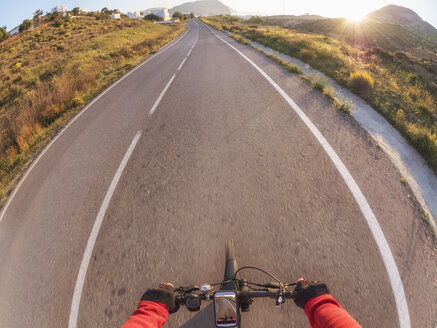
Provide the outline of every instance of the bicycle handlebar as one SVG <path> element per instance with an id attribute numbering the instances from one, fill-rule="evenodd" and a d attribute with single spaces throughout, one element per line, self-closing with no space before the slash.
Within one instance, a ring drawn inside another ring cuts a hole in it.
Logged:
<path id="1" fill-rule="evenodd" d="M 248 291 L 235 291 L 237 295 L 237 299 L 243 299 L 264 298 L 276 298 L 281 297 L 284 299 L 292 299 L 292 292 L 287 291 L 280 293 L 279 289 L 274 291 L 270 290 Z M 185 305 L 188 298 L 193 297 L 194 294 L 181 294 L 176 297 L 176 304 L 181 305 Z M 201 294 L 195 294 L 199 299 L 203 301 L 207 301 L 212 299 L 211 295 L 207 293 Z"/>

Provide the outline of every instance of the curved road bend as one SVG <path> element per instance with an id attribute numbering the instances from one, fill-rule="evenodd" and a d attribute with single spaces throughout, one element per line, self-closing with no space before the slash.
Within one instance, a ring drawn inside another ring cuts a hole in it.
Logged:
<path id="1" fill-rule="evenodd" d="M 193 20 L 187 33 L 180 41 L 140 67 L 112 88 L 81 114 L 47 150 L 26 178 L 12 200 L 0 223 L 0 327 L 67 327 L 78 273 L 96 218 L 101 216 L 101 225 L 91 250 L 78 309 L 77 327 L 118 327 L 129 317 L 145 288 L 170 280 L 177 285 L 219 281 L 223 275 L 225 238 L 234 237 L 236 244 L 236 254 L 240 265 L 256 265 L 271 271 L 284 280 L 294 280 L 301 276 L 326 281 L 342 304 L 365 327 L 399 327 L 393 291 L 379 250 L 358 205 L 334 165 L 313 135 L 287 103 L 259 72 L 234 50 L 215 36 L 205 25 Z M 388 241 L 402 281 L 413 327 L 434 327 L 437 322 L 437 272 L 432 242 L 426 227 L 421 223 L 418 208 L 387 158 L 352 121 L 339 114 L 324 97 L 262 55 L 220 34 L 222 38 L 238 49 L 266 72 L 304 111 L 326 138 L 350 171 L 370 205 Z M 306 318 L 300 309 L 289 303 L 277 310 L 270 300 L 257 301 L 243 317 L 249 327 L 307 327 Z M 207 327 L 205 310 L 196 316 L 183 309 L 170 317 L 166 327 Z M 255 280 L 263 276 L 248 275 Z"/>

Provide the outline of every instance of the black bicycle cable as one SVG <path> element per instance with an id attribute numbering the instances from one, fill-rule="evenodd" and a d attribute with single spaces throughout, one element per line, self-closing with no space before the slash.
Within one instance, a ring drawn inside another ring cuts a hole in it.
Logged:
<path id="1" fill-rule="evenodd" d="M 252 269 L 257 270 L 264 273 L 265 274 L 269 276 L 275 280 L 280 284 L 282 285 L 283 284 L 277 277 L 270 273 L 264 270 L 257 267 L 250 266 L 246 266 L 241 268 L 240 268 L 236 271 L 234 275 L 234 279 L 236 279 L 237 274 L 241 271 L 245 269 Z"/>

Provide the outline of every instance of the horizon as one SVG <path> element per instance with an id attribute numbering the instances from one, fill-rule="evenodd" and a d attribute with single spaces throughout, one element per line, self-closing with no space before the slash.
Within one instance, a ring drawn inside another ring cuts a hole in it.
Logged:
<path id="1" fill-rule="evenodd" d="M 328 4 L 319 0 L 309 0 L 304 3 L 296 4 L 291 4 L 289 0 L 273 0 L 269 1 L 255 0 L 223 0 L 222 3 L 236 11 L 236 15 L 260 15 L 264 16 L 277 15 L 303 15 L 308 14 L 313 15 L 317 15 L 329 18 L 337 18 L 342 17 L 353 20 L 357 20 L 369 13 L 391 4 L 405 7 L 414 11 L 424 20 L 436 28 L 437 24 L 437 2 L 433 2 L 426 0 L 413 1 L 409 0 L 391 1 L 369 0 L 366 2 L 356 3 L 340 0 L 333 0 Z M 71 1 L 41 0 L 39 6 L 36 6 L 34 2 L 29 0 L 3 4 L 0 7 L 0 26 L 6 26 L 8 31 L 16 27 L 25 19 L 31 19 L 34 12 L 38 9 L 42 9 L 44 13 L 48 12 L 57 5 L 63 4 L 70 10 L 76 7 L 85 8 L 95 11 L 99 11 L 104 7 L 111 9 L 118 9 L 122 12 L 135 11 L 141 11 L 149 8 L 160 7 L 171 8 L 186 2 L 192 2 L 194 1 L 174 0 L 153 0 L 145 1 L 133 0 L 129 1 L 107 0 L 96 0 L 91 3 L 87 1 L 81 0 Z M 312 10 L 308 9 L 316 8 Z"/>

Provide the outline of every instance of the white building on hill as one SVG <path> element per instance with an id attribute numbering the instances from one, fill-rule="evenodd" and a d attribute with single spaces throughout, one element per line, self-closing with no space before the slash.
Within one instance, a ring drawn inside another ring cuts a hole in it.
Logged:
<path id="1" fill-rule="evenodd" d="M 60 14 L 66 15 L 68 12 L 69 11 L 67 7 L 63 5 L 59 5 L 55 7 L 51 10 L 52 13 L 57 12 L 62 13 Z"/>
<path id="2" fill-rule="evenodd" d="M 129 18 L 136 19 L 142 19 L 144 17 L 142 13 L 140 11 L 136 11 L 134 12 L 129 12 L 126 14 Z"/>
<path id="3" fill-rule="evenodd" d="M 115 13 L 110 16 L 112 20 L 113 19 L 121 19 L 121 17 L 120 13 Z"/>
<path id="4" fill-rule="evenodd" d="M 19 33 L 19 26 L 16 27 L 10 31 L 9 32 L 9 36 L 11 37 Z"/>
<path id="5" fill-rule="evenodd" d="M 153 8 L 151 9 L 150 9 L 142 11 L 142 12 L 144 15 L 153 14 L 158 16 L 162 18 L 164 20 L 162 21 L 167 21 L 171 20 L 171 16 L 169 10 L 166 8 Z"/>
<path id="6" fill-rule="evenodd" d="M 168 9 L 166 8 L 162 8 L 164 9 L 160 9 L 152 13 L 163 18 L 163 21 L 166 21 L 171 20 L 171 17 Z"/>

